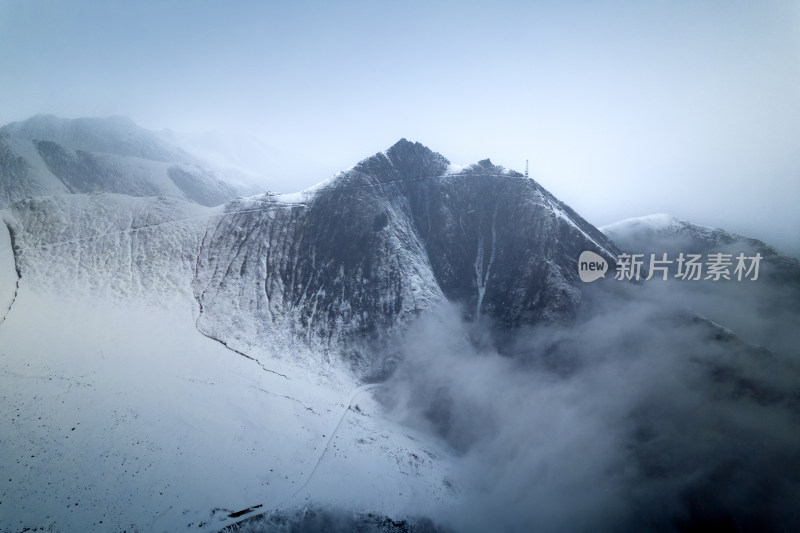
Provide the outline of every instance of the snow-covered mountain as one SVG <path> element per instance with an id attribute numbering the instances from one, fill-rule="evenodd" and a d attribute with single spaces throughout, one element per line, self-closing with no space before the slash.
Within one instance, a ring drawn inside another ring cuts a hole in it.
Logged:
<path id="1" fill-rule="evenodd" d="M 369 347 L 448 299 L 464 304 L 468 315 L 485 314 L 510 327 L 572 314 L 582 297 L 573 262 L 584 248 L 612 257 L 616 249 L 604 236 L 532 180 L 486 161 L 460 168 L 420 144 L 403 140 L 312 189 L 293 195 L 258 195 L 211 208 L 168 196 L 141 197 L 103 192 L 41 196 L 16 202 L 4 211 L 3 290 L 9 303 L 2 322 L 4 413 L 2 428 L 4 455 L 16 459 L 1 466 L 0 513 L 3 528 L 50 527 L 56 530 L 95 530 L 154 527 L 158 530 L 219 522 L 241 506 L 301 501 L 305 490 L 317 500 L 401 516 L 450 502 L 457 490 L 448 478 L 448 452 L 426 436 L 405 437 L 412 430 L 381 421 L 380 407 L 361 392 L 357 377 L 382 372 L 383 358 Z M 204 489 L 198 476 L 175 478 L 184 469 L 223 480 L 223 491 Z M 157 467 L 166 457 L 187 456 L 170 472 Z M 59 139 L 58 153 L 93 147 Z M 347 499 L 336 492 L 341 478 L 354 480 Z M 324 454 L 328 474 L 311 477 Z M 221 405 L 205 405 L 202 395 L 211 393 Z M 49 504 L 39 507 L 36 494 L 46 494 Z M 49 405 L 57 397 L 66 402 L 58 410 Z M 358 399 L 358 415 L 345 415 Z M 78 464 L 94 464 L 86 473 Z"/>
<path id="2" fill-rule="evenodd" d="M 733 329 L 736 333 L 754 344 L 785 353 L 794 353 L 797 345 L 782 333 L 792 329 L 800 313 L 800 261 L 759 240 L 742 236 L 717 228 L 702 226 L 664 214 L 655 214 L 647 216 L 627 219 L 599 228 L 625 252 L 644 254 L 645 264 L 653 253 L 659 260 L 666 252 L 668 260 L 674 261 L 669 267 L 670 282 L 649 282 L 651 289 L 679 294 L 689 309 Z M 731 279 L 686 281 L 674 281 L 679 269 L 677 259 L 681 253 L 700 255 L 704 260 L 711 254 L 728 254 L 732 270 L 740 253 L 747 257 L 760 256 L 757 280 L 740 281 L 732 274 Z"/>
<path id="3" fill-rule="evenodd" d="M 625 251 L 648 254 L 653 253 L 659 254 L 668 253 L 668 256 L 676 257 L 681 253 L 705 254 L 718 252 L 735 254 L 744 253 L 749 256 L 759 253 L 763 258 L 764 275 L 777 282 L 786 283 L 796 283 L 800 277 L 800 260 L 787 255 L 757 239 L 746 237 L 720 229 L 698 225 L 663 213 L 627 219 L 598 228 Z"/>
<path id="4" fill-rule="evenodd" d="M 111 167 L 109 161 L 148 162 L 163 170 L 192 164 L 144 131 L 115 144 L 71 124 L 36 125 L 3 129 L 2 184 L 11 203 L 0 217 L 0 530 L 103 531 L 212 531 L 264 512 L 263 530 L 290 529 L 293 522 L 380 531 L 439 530 L 435 523 L 461 530 L 682 530 L 730 522 L 759 528 L 775 517 L 787 524 L 797 523 L 788 503 L 800 484 L 797 436 L 788 430 L 797 420 L 796 366 L 783 348 L 791 345 L 790 306 L 773 332 L 784 340 L 772 354 L 722 327 L 730 324 L 712 309 L 703 317 L 641 284 L 585 284 L 578 279 L 577 257 L 588 249 L 613 262 L 622 250 L 663 244 L 626 239 L 636 231 L 599 231 L 534 181 L 488 160 L 460 167 L 418 143 L 403 140 L 310 189 L 294 194 L 260 194 L 216 204 L 198 201 L 198 181 L 188 177 L 169 194 L 150 195 L 131 190 L 130 166 Z M 762 489 L 777 469 L 786 477 L 777 489 Z M 740 511 L 755 493 L 764 496 L 749 515 Z M 33 139 L 41 129 L 53 131 L 50 140 Z"/>
<path id="5" fill-rule="evenodd" d="M 198 326 L 214 336 L 247 349 L 263 344 L 275 332 L 291 332 L 293 337 L 318 339 L 322 342 L 363 340 L 386 335 L 394 327 L 444 299 L 464 304 L 472 316 L 482 313 L 512 327 L 574 312 L 582 299 L 581 287 L 576 282 L 575 258 L 587 248 L 611 257 L 616 249 L 604 236 L 532 180 L 486 161 L 454 171 L 445 158 L 419 144 L 402 140 L 386 151 L 369 158 L 324 184 L 295 196 L 259 196 L 227 204 L 227 215 L 211 220 L 200 250 L 194 289 L 203 311 Z"/>
<path id="6" fill-rule="evenodd" d="M 65 280 L 84 279 L 83 291 L 98 286 L 122 296 L 141 293 L 143 287 L 180 286 L 180 280 L 191 279 L 192 291 L 200 305 L 199 330 L 243 352 L 277 346 L 273 354 L 299 342 L 316 352 L 383 338 L 399 325 L 445 299 L 463 304 L 472 316 L 481 313 L 512 327 L 574 313 L 583 298 L 574 263 L 581 250 L 592 249 L 612 260 L 616 249 L 603 235 L 532 180 L 486 161 L 454 171 L 445 158 L 420 145 L 402 140 L 388 150 L 367 159 L 316 188 L 296 195 L 263 195 L 237 200 L 211 210 L 169 199 L 134 199 L 110 195 L 75 195 L 26 200 L 9 208 L 9 227 L 19 249 L 18 262 L 23 278 L 36 279 L 39 285 L 57 285 Z M 356 351 L 354 363 L 366 369 L 377 370 Z M 169 243 L 158 241 L 169 234 Z"/>
<path id="7" fill-rule="evenodd" d="M 137 196 L 169 196 L 209 206 L 218 205 L 243 194 L 253 194 L 259 190 L 241 185 L 218 170 L 205 164 L 161 135 L 141 128 L 125 117 L 65 119 L 50 115 L 38 115 L 24 121 L 11 123 L 0 128 L 0 207 L 30 197 L 74 193 L 109 192 Z"/>

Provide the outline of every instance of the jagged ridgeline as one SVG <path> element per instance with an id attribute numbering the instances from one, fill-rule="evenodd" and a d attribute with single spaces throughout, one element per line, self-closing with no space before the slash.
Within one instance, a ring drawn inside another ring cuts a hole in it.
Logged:
<path id="1" fill-rule="evenodd" d="M 612 260 L 618 250 L 605 236 L 532 180 L 487 160 L 465 167 L 454 168 L 444 157 L 421 145 L 402 140 L 384 152 L 375 155 L 306 193 L 289 197 L 266 196 L 233 202 L 226 207 L 231 214 L 212 223 L 202 243 L 194 287 L 204 312 L 199 324 L 214 335 L 232 332 L 238 342 L 251 343 L 271 329 L 328 344 L 382 335 L 445 298 L 463 305 L 469 316 L 486 315 L 511 328 L 573 313 L 583 297 L 574 262 L 582 250 L 594 250 Z M 245 308 L 254 321 L 250 327 L 234 326 L 230 307 Z"/>
<path id="2" fill-rule="evenodd" d="M 5 129 L 5 146 L 39 155 L 29 160 L 7 152 L 8 172 L 40 172 L 43 177 L 34 183 L 60 184 L 59 195 L 22 200 L 10 207 L 6 219 L 15 240 L 17 264 L 23 277 L 36 278 L 39 287 L 83 279 L 91 290 L 111 291 L 123 298 L 145 293 L 158 297 L 170 290 L 190 292 L 199 303 L 198 329 L 244 354 L 266 352 L 279 356 L 299 350 L 319 354 L 343 349 L 361 353 L 360 342 L 388 337 L 422 310 L 430 309 L 445 299 L 461 304 L 467 318 L 490 317 L 501 327 L 511 328 L 572 315 L 585 297 L 586 286 L 578 281 L 576 261 L 582 250 L 593 250 L 612 262 L 619 251 L 610 240 L 534 181 L 487 160 L 460 167 L 422 145 L 403 140 L 311 189 L 292 195 L 259 194 L 207 209 L 210 197 L 200 195 L 203 178 L 172 163 L 159 162 L 156 168 L 181 189 L 157 198 L 134 198 L 117 194 L 121 183 L 130 185 L 127 166 L 117 165 L 113 174 L 82 171 L 110 158 L 107 153 L 82 151 L 80 147 L 130 153 L 139 145 L 138 157 L 185 157 L 125 123 L 108 126 L 127 132 L 128 144 L 59 133 L 71 123 L 42 119 L 50 129 L 36 124 Z M 52 140 L 29 140 L 46 130 Z M 67 194 L 89 188 L 94 194 Z M 358 354 L 356 363 L 369 366 Z M 9 188 L 6 197 L 20 193 Z"/>

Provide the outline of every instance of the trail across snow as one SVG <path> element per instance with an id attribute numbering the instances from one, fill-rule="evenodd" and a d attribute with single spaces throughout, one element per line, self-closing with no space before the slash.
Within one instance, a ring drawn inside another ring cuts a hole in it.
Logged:
<path id="1" fill-rule="evenodd" d="M 329 448 L 334 438 L 352 405 L 355 400 L 361 393 L 378 388 L 382 387 L 382 384 L 366 384 L 355 388 L 350 394 L 347 401 L 344 405 L 342 411 L 339 416 L 336 426 L 331 432 L 325 445 L 321 450 L 314 464 L 313 468 L 302 485 L 288 498 L 279 504 L 277 508 L 281 507 L 292 500 L 296 496 L 308 485 L 318 468 L 326 452 Z"/>
<path id="2" fill-rule="evenodd" d="M 110 194 L 32 200 L 1 212 L 6 224 L 0 224 L 0 320 L 0 422 L 0 531 L 39 530 L 64 531 L 171 531 L 219 528 L 262 511 L 287 508 L 306 502 L 397 516 L 419 509 L 418 500 L 437 506 L 450 499 L 448 451 L 383 415 L 377 401 L 362 394 L 379 385 L 358 385 L 348 371 L 311 353 L 299 355 L 295 344 L 282 344 L 282 336 L 254 351 L 212 340 L 196 326 L 199 308 L 192 285 L 197 273 L 197 256 L 209 218 L 287 207 L 275 203 L 236 205 L 228 212 L 166 199 L 132 198 Z M 219 325 L 210 333 L 225 342 L 242 324 Z M 237 298 L 227 310 L 241 319 L 244 314 Z M 362 410 L 346 414 L 358 399 Z M 18 284 L 17 266 L 24 275 Z"/>
<path id="3" fill-rule="evenodd" d="M 262 504 L 251 506 L 250 509 L 266 509 L 265 511 L 255 514 L 246 513 L 237 517 L 229 522 L 221 525 L 216 523 L 212 528 L 205 530 L 211 532 L 221 530 L 246 520 L 250 520 L 267 514 L 273 511 L 282 509 L 292 502 L 296 497 L 304 491 L 314 476 L 331 444 L 357 397 L 362 393 L 382 387 L 384 384 L 376 383 L 360 385 L 352 390 L 344 404 L 342 404 L 342 409 L 336 421 L 336 426 L 328 434 L 327 440 L 314 461 L 314 465 L 301 485 L 289 496 L 285 498 L 276 505 L 266 505 Z"/>

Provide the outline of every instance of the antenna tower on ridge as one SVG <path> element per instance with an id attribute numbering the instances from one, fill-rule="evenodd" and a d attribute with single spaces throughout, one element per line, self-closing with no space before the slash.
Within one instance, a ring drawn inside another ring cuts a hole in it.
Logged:
<path id="1" fill-rule="evenodd" d="M 529 176 L 528 165 L 528 161 L 526 158 L 526 160 L 525 175 L 524 173 L 525 178 L 528 178 Z"/>

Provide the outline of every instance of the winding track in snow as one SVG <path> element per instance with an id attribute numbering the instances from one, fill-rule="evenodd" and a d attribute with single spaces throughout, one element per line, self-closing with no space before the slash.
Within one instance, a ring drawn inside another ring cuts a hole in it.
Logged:
<path id="1" fill-rule="evenodd" d="M 383 383 L 371 383 L 358 386 L 351 391 L 337 420 L 336 426 L 330 433 L 328 439 L 318 455 L 311 470 L 302 484 L 289 496 L 285 498 L 276 505 L 272 506 L 261 505 L 251 506 L 250 509 L 262 508 L 267 510 L 262 512 L 234 520 L 229 523 L 222 525 L 214 525 L 213 529 L 206 530 L 210 532 L 220 532 L 238 524 L 269 514 L 284 507 L 300 494 L 309 484 L 342 424 L 353 403 L 361 393 L 383 387 Z"/>
<path id="2" fill-rule="evenodd" d="M 279 508 L 292 499 L 304 489 L 309 483 L 320 464 L 324 455 L 329 448 L 335 436 L 357 396 L 363 392 L 382 387 L 384 384 L 375 383 L 358 386 L 351 392 L 338 419 L 337 424 L 320 453 L 315 462 L 314 466 L 304 482 L 296 491 L 277 506 Z"/>

